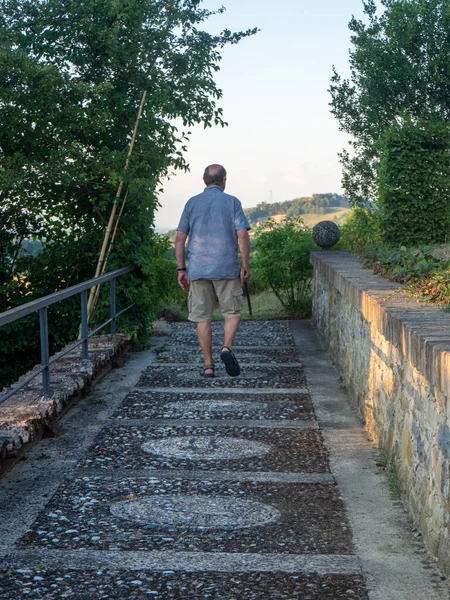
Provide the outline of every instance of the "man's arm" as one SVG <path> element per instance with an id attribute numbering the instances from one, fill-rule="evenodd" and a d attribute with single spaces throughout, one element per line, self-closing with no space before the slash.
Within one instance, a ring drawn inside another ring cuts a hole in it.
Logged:
<path id="1" fill-rule="evenodd" d="M 250 277 L 249 265 L 250 249 L 250 238 L 247 229 L 242 229 L 237 231 L 238 243 L 241 255 L 242 260 L 241 279 L 242 282 L 246 282 Z"/>
<path id="2" fill-rule="evenodd" d="M 175 246 L 175 252 L 178 268 L 186 268 L 185 259 L 185 245 L 188 235 L 184 232 L 178 230 L 176 235 Z M 179 269 L 178 274 L 178 282 L 181 287 L 184 291 L 189 291 L 189 282 L 187 272 L 187 270 L 180 271 Z"/>

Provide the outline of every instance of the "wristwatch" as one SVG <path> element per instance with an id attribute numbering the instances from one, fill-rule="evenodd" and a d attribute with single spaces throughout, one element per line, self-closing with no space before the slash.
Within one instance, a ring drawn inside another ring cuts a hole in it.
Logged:
<path id="1" fill-rule="evenodd" d="M 186 267 L 182 267 L 177 269 L 179 272 L 182 271 L 187 271 L 187 268 Z"/>

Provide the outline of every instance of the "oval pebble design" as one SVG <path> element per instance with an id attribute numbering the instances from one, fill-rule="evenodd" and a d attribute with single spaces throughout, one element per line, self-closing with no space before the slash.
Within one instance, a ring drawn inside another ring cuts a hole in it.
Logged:
<path id="1" fill-rule="evenodd" d="M 183 411 L 202 412 L 220 411 L 227 412 L 256 411 L 267 410 L 267 403 L 233 400 L 218 400 L 210 399 L 208 400 L 196 400 L 171 402 L 164 405 L 164 410 L 181 412 Z"/>
<path id="2" fill-rule="evenodd" d="M 195 460 L 230 460 L 256 456 L 263 456 L 271 450 L 268 444 L 245 439 L 226 437 L 200 436 L 181 436 L 159 441 L 146 442 L 142 445 L 142 449 L 147 453 L 161 455 L 167 457 Z"/>
<path id="3" fill-rule="evenodd" d="M 258 502 L 233 498 L 211 498 L 199 495 L 185 496 L 169 495 L 165 496 L 152 496 L 136 500 L 130 500 L 114 503 L 109 509 L 114 516 L 124 519 L 133 521 L 142 525 L 180 526 L 189 527 L 218 529 L 255 527 L 275 522 L 280 519 L 280 513 L 275 507 Z"/>

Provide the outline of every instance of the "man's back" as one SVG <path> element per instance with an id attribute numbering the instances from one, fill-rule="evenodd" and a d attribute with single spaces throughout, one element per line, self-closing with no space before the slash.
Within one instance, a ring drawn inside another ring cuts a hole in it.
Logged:
<path id="1" fill-rule="evenodd" d="M 233 279 L 239 276 L 240 268 L 238 257 L 238 244 L 236 231 L 249 228 L 248 222 L 243 212 L 240 201 L 235 197 L 225 193 L 218 185 L 210 185 L 200 194 L 191 198 L 187 203 L 183 212 L 178 229 L 188 234 L 188 243 L 187 247 L 189 263 L 189 280 L 204 279 L 216 280 L 225 279 Z"/>

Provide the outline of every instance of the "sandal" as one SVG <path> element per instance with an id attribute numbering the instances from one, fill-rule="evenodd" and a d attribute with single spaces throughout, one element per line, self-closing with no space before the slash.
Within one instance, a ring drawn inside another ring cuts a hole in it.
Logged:
<path id="1" fill-rule="evenodd" d="M 207 378 L 211 378 L 215 377 L 215 365 L 213 364 L 207 364 L 206 366 L 205 364 L 201 373 L 201 376 Z M 210 373 L 206 373 L 207 370 L 211 370 L 214 372 Z"/>
<path id="2" fill-rule="evenodd" d="M 225 366 L 227 374 L 233 377 L 240 375 L 240 367 L 238 362 L 234 354 L 231 349 L 227 346 L 223 346 L 224 349 L 220 352 L 220 357 Z"/>

